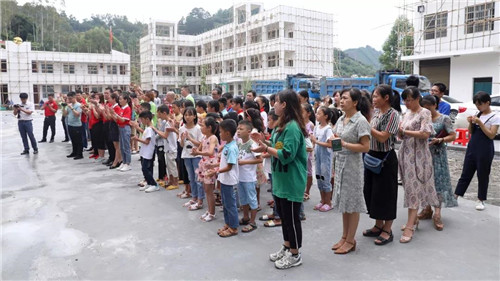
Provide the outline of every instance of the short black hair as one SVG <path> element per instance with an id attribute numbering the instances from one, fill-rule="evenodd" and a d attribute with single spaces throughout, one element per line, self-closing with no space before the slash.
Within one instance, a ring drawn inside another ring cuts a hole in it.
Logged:
<path id="1" fill-rule="evenodd" d="M 74 92 L 77 94 L 82 94 L 82 90 L 80 89 L 78 89 Z"/>
<path id="2" fill-rule="evenodd" d="M 251 93 L 254 98 L 257 96 L 255 91 L 253 90 L 251 90 L 246 93 Z"/>
<path id="3" fill-rule="evenodd" d="M 233 102 L 236 104 L 239 104 L 242 108 L 244 103 L 242 97 L 238 96 L 236 97 L 234 97 L 232 101 Z"/>
<path id="4" fill-rule="evenodd" d="M 215 112 L 219 112 L 220 105 L 218 100 L 212 100 L 208 102 L 208 106 L 209 104 L 211 108 L 214 108 Z"/>
<path id="5" fill-rule="evenodd" d="M 220 87 L 216 87 L 211 91 L 217 91 L 217 94 L 220 96 L 222 93 L 222 89 Z"/>
<path id="6" fill-rule="evenodd" d="M 170 110 L 168 106 L 166 105 L 161 105 L 157 108 L 157 112 L 161 112 L 163 113 L 170 114 Z"/>
<path id="7" fill-rule="evenodd" d="M 445 84 L 444 83 L 436 82 L 438 83 L 434 83 L 433 86 L 436 86 L 439 90 L 441 93 L 445 93 L 445 92 L 447 88 Z"/>
<path id="8" fill-rule="evenodd" d="M 228 106 L 227 105 L 227 99 L 223 97 L 222 96 L 219 100 L 218 98 L 218 102 L 223 104 L 224 107 Z"/>
<path id="9" fill-rule="evenodd" d="M 202 100 L 198 100 L 196 103 L 196 107 L 202 107 L 205 112 L 207 110 L 207 106 L 206 102 Z"/>
<path id="10" fill-rule="evenodd" d="M 221 129 L 230 133 L 233 138 L 235 134 L 237 129 L 237 125 L 235 121 L 232 119 L 225 119 L 227 120 L 223 120 L 220 124 L 220 127 Z"/>
<path id="11" fill-rule="evenodd" d="M 410 87 L 405 88 L 402 93 L 401 96 L 403 100 L 405 100 L 409 97 L 410 97 L 415 100 L 417 99 L 420 100 L 421 96 L 419 91 L 417 87 L 413 86 L 408 86 Z"/>
<path id="12" fill-rule="evenodd" d="M 225 98 L 227 99 L 225 100 L 229 100 L 233 99 L 233 95 L 230 93 L 227 92 L 223 94 L 222 97 Z"/>
<path id="13" fill-rule="evenodd" d="M 183 105 L 182 101 L 178 100 L 176 100 L 171 104 L 175 105 L 180 108 L 181 106 L 182 108 L 182 103 Z"/>
<path id="14" fill-rule="evenodd" d="M 190 100 L 185 99 L 183 102 L 183 106 L 186 108 L 189 107 L 194 107 L 194 105 L 192 101 Z"/>
<path id="15" fill-rule="evenodd" d="M 308 99 L 309 99 L 309 94 L 307 90 L 301 90 L 298 94 L 302 97 Z"/>
<path id="16" fill-rule="evenodd" d="M 238 125 L 238 126 L 241 125 L 246 126 L 248 130 L 252 130 L 253 129 L 253 125 L 252 122 L 251 122 L 247 120 L 243 120 L 239 122 Z"/>
<path id="17" fill-rule="evenodd" d="M 275 102 L 276 94 L 271 94 L 271 96 L 269 98 L 270 102 Z"/>
<path id="18" fill-rule="evenodd" d="M 245 109 L 248 109 L 253 108 L 257 110 L 260 110 L 260 108 L 258 104 L 256 102 L 252 101 L 245 101 L 244 106 Z"/>
<path id="19" fill-rule="evenodd" d="M 50 93 L 46 96 L 53 97 L 54 97 L 54 93 Z"/>
<path id="20" fill-rule="evenodd" d="M 26 93 L 20 93 L 19 97 L 21 98 L 19 99 L 27 99 L 28 98 L 28 94 Z"/>
<path id="21" fill-rule="evenodd" d="M 412 86 L 414 86 L 418 88 L 420 81 L 418 76 L 416 75 L 410 75 L 406 80 L 406 85 L 407 87 Z"/>
<path id="22" fill-rule="evenodd" d="M 69 93 L 68 91 L 67 97 L 74 97 L 76 95 L 75 92 L 71 91 Z"/>
<path id="23" fill-rule="evenodd" d="M 148 111 L 152 110 L 151 109 L 151 107 L 150 103 L 144 102 L 140 104 L 140 106 Z"/>
<path id="24" fill-rule="evenodd" d="M 239 120 L 239 116 L 238 113 L 234 112 L 236 111 L 230 111 L 232 112 L 228 112 L 223 118 L 223 120 L 230 119 L 236 122 L 240 121 Z"/>
<path id="25" fill-rule="evenodd" d="M 153 114 L 149 111 L 143 111 L 139 114 L 139 118 L 143 118 L 147 119 L 152 120 L 153 116 Z"/>

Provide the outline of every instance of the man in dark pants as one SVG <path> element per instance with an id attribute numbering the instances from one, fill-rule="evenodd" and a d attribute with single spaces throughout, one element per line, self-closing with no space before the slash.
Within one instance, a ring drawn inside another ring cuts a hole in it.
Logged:
<path id="1" fill-rule="evenodd" d="M 51 130 L 51 136 L 50 143 L 54 142 L 55 132 L 56 134 L 55 127 L 56 117 L 55 115 L 58 109 L 58 105 L 57 104 L 54 100 L 54 94 L 52 94 L 54 93 L 48 94 L 48 101 L 44 103 L 41 109 L 44 110 L 45 117 L 44 121 L 43 132 L 43 136 L 41 141 L 39 141 L 40 143 L 45 142 L 48 140 L 46 139 L 49 126 L 50 126 Z"/>
<path id="2" fill-rule="evenodd" d="M 32 147 L 34 151 L 34 155 L 38 153 L 38 149 L 36 140 L 33 134 L 33 130 L 32 121 L 33 119 L 32 114 L 34 111 L 34 104 L 26 100 L 28 99 L 28 93 L 21 93 L 19 96 L 21 100 L 21 104 L 15 104 L 13 113 L 18 119 L 18 127 L 23 143 L 24 149 L 21 155 L 29 154 L 29 150 L 28 137 L 29 137 Z"/>
<path id="3" fill-rule="evenodd" d="M 72 153 L 66 156 L 69 158 L 73 158 L 76 160 L 83 158 L 83 148 L 82 143 L 81 128 L 82 124 L 81 119 L 82 109 L 80 103 L 76 102 L 75 93 L 70 91 L 67 96 L 68 98 L 68 104 L 64 111 L 67 115 L 67 121 L 68 129 L 72 144 Z"/>
<path id="4" fill-rule="evenodd" d="M 65 109 L 67 105 L 67 99 L 66 95 L 62 95 L 64 96 L 60 96 L 58 101 L 62 111 L 61 122 L 64 130 L 65 138 L 62 142 L 69 142 L 69 137 L 67 125 L 66 123 L 67 117 Z"/>

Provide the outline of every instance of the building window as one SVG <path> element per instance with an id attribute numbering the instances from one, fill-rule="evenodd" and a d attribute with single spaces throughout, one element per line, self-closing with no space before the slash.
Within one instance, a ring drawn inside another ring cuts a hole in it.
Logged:
<path id="1" fill-rule="evenodd" d="M 66 74 L 74 74 L 75 72 L 75 65 L 73 64 L 63 64 L 63 72 Z"/>
<path id="2" fill-rule="evenodd" d="M 202 49 L 201 45 L 197 47 L 197 55 L 199 58 L 202 54 Z"/>
<path id="3" fill-rule="evenodd" d="M 273 29 L 268 30 L 267 33 L 267 39 L 270 40 L 278 38 L 279 35 L 278 30 L 273 28 Z"/>
<path id="4" fill-rule="evenodd" d="M 233 60 L 229 60 L 225 62 L 225 72 L 233 72 L 234 70 L 234 62 Z"/>
<path id="5" fill-rule="evenodd" d="M 251 56 L 251 69 L 257 69 L 262 68 L 261 55 L 253 55 L 255 56 Z"/>
<path id="6" fill-rule="evenodd" d="M 43 98 L 47 98 L 49 93 L 54 93 L 54 86 L 52 85 L 41 85 L 42 95 Z"/>
<path id="7" fill-rule="evenodd" d="M 292 59 L 290 59 L 289 61 L 288 59 L 288 64 L 286 64 L 290 67 L 293 67 L 293 63 L 294 64 Z"/>
<path id="8" fill-rule="evenodd" d="M 466 16 L 465 20 L 466 26 L 465 33 L 468 34 L 478 32 L 494 30 L 495 5 L 494 1 L 489 3 L 486 3 L 473 6 L 466 7 Z"/>
<path id="9" fill-rule="evenodd" d="M 426 15 L 424 19 L 425 40 L 433 39 L 447 36 L 447 22 L 448 12 L 446 11 L 444 12 Z"/>
<path id="10" fill-rule="evenodd" d="M 222 63 L 220 62 L 216 62 L 212 65 L 214 66 L 214 74 L 217 74 L 222 73 Z"/>
<path id="11" fill-rule="evenodd" d="M 238 58 L 237 61 L 237 70 L 240 71 L 245 71 L 246 69 L 246 58 L 244 57 L 242 58 Z"/>
<path id="12" fill-rule="evenodd" d="M 36 61 L 32 61 L 32 73 L 38 73 L 38 65 Z"/>
<path id="13" fill-rule="evenodd" d="M 161 51 L 161 56 L 173 56 L 174 54 L 174 47 L 172 46 L 167 46 L 163 45 L 163 47 L 162 45 L 160 49 Z"/>
<path id="14" fill-rule="evenodd" d="M 211 54 L 211 44 L 209 43 L 207 44 L 205 44 L 204 47 L 205 55 Z"/>
<path id="15" fill-rule="evenodd" d="M 161 76 L 174 76 L 174 67 L 172 66 L 162 66 L 161 69 Z"/>
<path id="16" fill-rule="evenodd" d="M 170 37 L 170 26 L 162 25 L 156 25 L 156 36 Z"/>
<path id="17" fill-rule="evenodd" d="M 258 43 L 262 41 L 262 32 L 261 28 L 256 28 L 251 31 L 251 44 L 256 43 Z"/>
<path id="18" fill-rule="evenodd" d="M 98 74 L 98 66 L 94 64 L 90 65 L 88 65 L 88 74 Z"/>
<path id="19" fill-rule="evenodd" d="M 63 94 L 67 94 L 70 90 L 71 89 L 70 85 L 62 85 L 61 87 L 61 91 Z"/>
<path id="20" fill-rule="evenodd" d="M 275 53 L 271 54 L 268 54 L 267 57 L 267 67 L 274 67 L 279 66 L 279 54 Z"/>
<path id="21" fill-rule="evenodd" d="M 51 63 L 42 62 L 41 65 L 41 72 L 44 73 L 53 73 L 53 64 Z"/>
<path id="22" fill-rule="evenodd" d="M 107 74 L 114 75 L 118 74 L 117 73 L 117 66 L 115 65 L 107 65 Z"/>
<path id="23" fill-rule="evenodd" d="M 1 72 L 7 72 L 7 60 L 3 59 L 1 61 Z"/>
<path id="24" fill-rule="evenodd" d="M 125 75 L 126 73 L 126 65 L 120 65 L 120 75 Z"/>
<path id="25" fill-rule="evenodd" d="M 246 44 L 246 32 L 241 33 L 237 34 L 236 38 L 237 42 L 237 46 L 240 47 L 245 46 Z"/>

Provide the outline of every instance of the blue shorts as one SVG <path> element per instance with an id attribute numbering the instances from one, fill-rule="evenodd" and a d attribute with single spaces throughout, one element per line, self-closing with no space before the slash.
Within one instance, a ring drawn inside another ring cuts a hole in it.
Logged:
<path id="1" fill-rule="evenodd" d="M 250 209 L 254 210 L 258 208 L 258 205 L 256 189 L 256 182 L 239 182 L 238 187 L 238 193 L 241 205 L 249 205 Z"/>

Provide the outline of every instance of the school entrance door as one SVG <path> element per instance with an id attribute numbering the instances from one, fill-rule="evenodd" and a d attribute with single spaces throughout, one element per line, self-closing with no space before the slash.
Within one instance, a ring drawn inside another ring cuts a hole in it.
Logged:
<path id="1" fill-rule="evenodd" d="M 473 78 L 473 95 L 479 91 L 483 91 L 486 92 L 491 95 L 492 93 L 492 77 L 483 77 L 481 78 Z"/>

